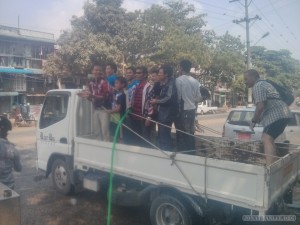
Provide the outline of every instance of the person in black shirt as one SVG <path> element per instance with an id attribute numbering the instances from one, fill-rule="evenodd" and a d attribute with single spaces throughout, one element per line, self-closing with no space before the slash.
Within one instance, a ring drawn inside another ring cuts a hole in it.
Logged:
<path id="1" fill-rule="evenodd" d="M 161 89 L 158 98 L 153 98 L 149 103 L 153 105 L 157 105 L 158 111 L 158 115 L 157 120 L 160 124 L 158 126 L 158 138 L 159 144 L 161 149 L 170 151 L 172 150 L 171 127 L 173 123 L 178 112 L 177 95 L 175 81 L 173 77 L 173 70 L 171 66 L 167 65 L 163 65 L 159 70 L 158 77 L 160 84 Z"/>

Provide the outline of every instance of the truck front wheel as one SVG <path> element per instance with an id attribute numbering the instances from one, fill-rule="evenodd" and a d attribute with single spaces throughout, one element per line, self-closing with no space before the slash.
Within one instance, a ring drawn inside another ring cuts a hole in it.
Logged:
<path id="1" fill-rule="evenodd" d="M 70 171 L 65 161 L 61 159 L 56 159 L 53 164 L 52 167 L 52 181 L 54 186 L 57 191 L 65 195 L 72 193 L 73 189 L 73 187 L 71 183 L 70 172 Z"/>
<path id="2" fill-rule="evenodd" d="M 150 217 L 152 225 L 191 225 L 192 223 L 191 215 L 189 213 L 184 203 L 172 196 L 168 195 L 161 195 L 157 197 L 153 200 L 153 201 L 150 208 Z"/>

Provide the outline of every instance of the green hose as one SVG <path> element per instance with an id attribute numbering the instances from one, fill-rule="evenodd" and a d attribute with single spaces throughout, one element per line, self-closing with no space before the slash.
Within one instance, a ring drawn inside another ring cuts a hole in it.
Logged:
<path id="1" fill-rule="evenodd" d="M 108 208 L 107 221 L 107 225 L 110 225 L 111 223 L 111 209 L 112 195 L 113 177 L 113 170 L 115 153 L 116 143 L 120 132 L 120 128 L 123 122 L 130 111 L 130 109 L 127 109 L 127 110 L 123 116 L 121 118 L 118 123 L 114 136 L 112 150 L 111 158 L 110 173 L 109 181 L 108 198 Z"/>

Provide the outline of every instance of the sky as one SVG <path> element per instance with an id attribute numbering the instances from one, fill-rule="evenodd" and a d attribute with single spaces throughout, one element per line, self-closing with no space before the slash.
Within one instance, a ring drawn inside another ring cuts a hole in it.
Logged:
<path id="1" fill-rule="evenodd" d="M 300 61 L 300 0 L 248 0 L 249 6 L 249 17 L 252 18 L 258 15 L 261 19 L 250 22 L 250 46 L 263 46 L 271 50 L 287 49 L 292 52 L 292 56 Z M 58 38 L 62 30 L 70 29 L 70 20 L 73 15 L 79 16 L 83 15 L 83 5 L 86 0 L 0 0 L 0 24 L 8 26 L 17 26 L 19 15 L 20 27 L 23 28 L 47 32 L 55 34 L 55 38 Z M 245 17 L 245 0 L 238 0 L 230 3 L 229 0 L 186 0 L 186 2 L 195 5 L 197 13 L 206 13 L 205 19 L 207 23 L 206 29 L 212 29 L 219 35 L 223 35 L 227 31 L 234 36 L 240 36 L 242 41 L 246 42 L 246 34 L 245 23 L 236 24 L 231 21 L 238 20 Z M 163 0 L 124 0 L 123 6 L 126 10 L 131 11 L 138 9 L 144 10 L 154 4 L 162 4 Z M 266 37 L 262 38 L 266 33 L 270 33 Z"/>

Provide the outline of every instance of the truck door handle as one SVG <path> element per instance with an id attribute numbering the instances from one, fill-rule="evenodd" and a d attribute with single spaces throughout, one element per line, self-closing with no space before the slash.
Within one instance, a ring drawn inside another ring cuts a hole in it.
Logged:
<path id="1" fill-rule="evenodd" d="M 60 138 L 60 143 L 65 144 L 67 144 L 67 138 L 63 137 L 64 138 Z"/>
<path id="2" fill-rule="evenodd" d="M 295 132 L 292 130 L 290 130 L 290 132 Z"/>

